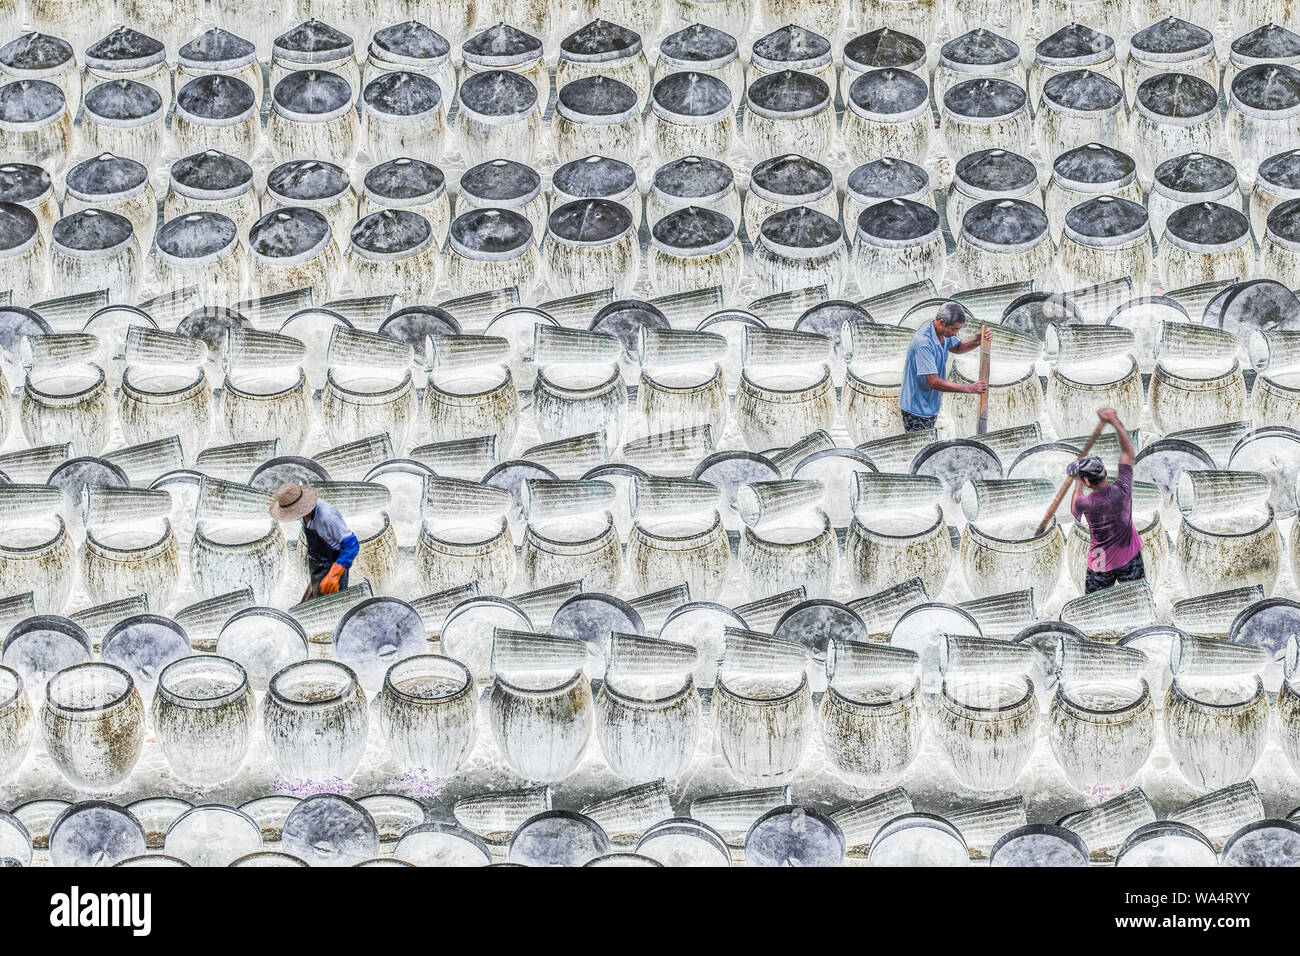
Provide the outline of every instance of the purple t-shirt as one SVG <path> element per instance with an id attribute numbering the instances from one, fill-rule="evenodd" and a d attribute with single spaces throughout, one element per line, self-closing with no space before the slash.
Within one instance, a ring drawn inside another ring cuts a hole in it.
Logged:
<path id="1" fill-rule="evenodd" d="M 1141 539 L 1131 517 L 1133 471 L 1130 465 L 1120 464 L 1116 479 L 1100 489 L 1081 495 L 1072 503 L 1072 513 L 1076 520 L 1086 520 L 1090 538 L 1087 560 L 1087 567 L 1094 571 L 1114 571 L 1131 561 L 1141 551 Z"/>

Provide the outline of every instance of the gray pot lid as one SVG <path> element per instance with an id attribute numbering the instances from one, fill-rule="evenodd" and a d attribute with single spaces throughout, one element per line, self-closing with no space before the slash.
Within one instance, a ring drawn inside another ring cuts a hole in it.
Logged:
<path id="1" fill-rule="evenodd" d="M 273 493 L 280 484 L 287 482 L 293 482 L 301 484 L 312 484 L 316 481 L 329 481 L 330 477 L 326 469 L 314 460 L 294 455 L 287 455 L 269 459 L 255 469 L 248 483 L 253 486 Z"/>
<path id="2" fill-rule="evenodd" d="M 407 201 L 435 197 L 445 190 L 445 175 L 439 167 L 421 160 L 403 157 L 379 164 L 366 173 L 363 184 L 367 193 L 387 199 Z"/>
<path id="3" fill-rule="evenodd" d="M 10 305 L 0 307 L 0 349 L 12 361 L 17 362 L 20 358 L 20 344 L 23 338 L 33 335 L 50 334 L 53 330 L 46 320 L 36 313 L 26 308 Z"/>
<path id="4" fill-rule="evenodd" d="M 1260 162 L 1257 171 L 1258 180 L 1282 189 L 1300 189 L 1300 149 L 1283 151 L 1273 155 Z"/>
<path id="5" fill-rule="evenodd" d="M 246 187 L 252 182 L 253 172 L 250 165 L 237 157 L 218 150 L 210 149 L 183 157 L 171 165 L 170 174 L 173 181 L 193 192 L 206 192 L 221 193 Z"/>
<path id="6" fill-rule="evenodd" d="M 971 191 L 980 191 L 992 194 L 1020 193 L 1038 183 L 1036 166 L 1023 156 L 1003 149 L 985 149 L 960 158 L 954 169 L 954 176 Z"/>
<path id="7" fill-rule="evenodd" d="M 654 173 L 653 182 L 654 188 L 666 195 L 686 199 L 702 198 L 715 196 L 734 187 L 735 179 L 733 170 L 723 161 L 707 157 L 691 156 L 674 160 L 659 167 Z"/>
<path id="8" fill-rule="evenodd" d="M 148 170 L 144 165 L 133 159 L 108 153 L 104 153 L 79 163 L 68 172 L 66 183 L 68 189 L 79 197 L 85 198 L 108 197 L 131 192 L 143 186 L 148 180 Z"/>
<path id="9" fill-rule="evenodd" d="M 427 60 L 440 61 L 450 56 L 450 44 L 443 36 L 421 22 L 415 21 L 406 21 L 379 29 L 374 33 L 371 43 L 373 47 L 391 56 L 414 60 Z"/>
<path id="10" fill-rule="evenodd" d="M 1276 24 L 1269 23 L 1260 26 L 1239 37 L 1232 42 L 1230 50 L 1234 57 L 1251 59 L 1280 61 L 1300 56 L 1300 35 Z"/>
<path id="11" fill-rule="evenodd" d="M 1124 97 L 1121 87 L 1108 77 L 1091 70 L 1077 70 L 1052 75 L 1044 84 L 1043 97 L 1054 105 L 1067 110 L 1083 112 L 1109 112 L 1121 107 Z"/>
<path id="12" fill-rule="evenodd" d="M 884 68 L 862 73 L 851 83 L 848 93 L 851 104 L 857 111 L 880 116 L 889 116 L 908 113 L 916 110 L 929 101 L 929 91 L 924 79 L 917 74 L 906 69 Z"/>
<path id="13" fill-rule="evenodd" d="M 630 85 L 609 77 L 597 75 L 578 78 L 565 84 L 558 92 L 556 111 L 568 119 L 581 123 L 585 118 L 612 117 L 619 121 L 636 117 L 638 102 L 637 93 Z"/>
<path id="14" fill-rule="evenodd" d="M 123 488 L 130 487 L 130 481 L 119 465 L 97 457 L 85 456 L 66 460 L 54 469 L 47 480 L 46 484 L 59 488 L 64 492 L 65 502 L 81 502 L 83 490 L 87 487 L 103 486 Z"/>
<path id="15" fill-rule="evenodd" d="M 234 119 L 251 113 L 256 107 L 257 97 L 250 85 L 242 79 L 222 74 L 206 74 L 189 81 L 179 89 L 176 99 L 177 108 L 192 116 L 217 121 Z"/>
<path id="16" fill-rule="evenodd" d="M 1023 108 L 1028 100 L 1025 89 L 1017 84 L 1003 79 L 986 77 L 962 81 L 952 86 L 944 93 L 944 108 L 958 116 L 979 119 L 990 119 L 1007 116 Z"/>
<path id="17" fill-rule="evenodd" d="M 156 242 L 159 250 L 170 258 L 183 262 L 202 259 L 219 254 L 230 247 L 237 241 L 238 231 L 233 221 L 225 215 L 204 210 L 178 216 L 164 223 L 157 233 Z"/>
<path id="18" fill-rule="evenodd" d="M 52 231 L 52 240 L 63 248 L 83 252 L 95 252 L 112 249 L 131 238 L 133 231 L 132 223 L 122 215 L 104 210 L 84 209 L 59 219 L 54 225 Z"/>
<path id="19" fill-rule="evenodd" d="M 41 80 L 21 80 L 0 85 L 0 122 L 13 123 L 32 123 L 48 120 L 61 114 L 66 109 L 66 100 L 62 89 L 53 83 Z"/>
<path id="20" fill-rule="evenodd" d="M 39 225 L 34 214 L 26 207 L 9 202 L 0 202 L 0 250 L 9 251 L 22 246 L 31 241 L 39 229 Z"/>
<path id="21" fill-rule="evenodd" d="M 674 211 L 658 221 L 652 229 L 652 238 L 656 246 L 672 254 L 690 256 L 711 254 L 720 251 L 730 245 L 736 234 L 736 225 L 726 215 L 711 209 L 692 206 Z"/>
<path id="22" fill-rule="evenodd" d="M 634 55 L 642 50 L 642 38 L 638 33 L 612 21 L 597 19 L 586 24 L 564 38 L 560 44 L 562 58 L 578 61 L 605 61 Z"/>
<path id="23" fill-rule="evenodd" d="M 770 72 L 790 63 L 794 69 L 806 68 L 829 63 L 832 54 L 831 43 L 826 37 L 798 25 L 786 25 L 756 40 L 752 48 L 752 59 Z"/>
<path id="24" fill-rule="evenodd" d="M 847 841 L 840 827 L 828 817 L 808 807 L 790 805 L 773 808 L 759 817 L 749 829 L 745 839 L 745 860 L 747 866 L 772 867 L 797 866 L 842 866 Z"/>
<path id="25" fill-rule="evenodd" d="M 1188 244 L 1203 246 L 1217 246 L 1234 243 L 1246 237 L 1249 231 L 1249 221 L 1240 211 L 1218 203 L 1203 202 L 1181 207 L 1169 215 L 1165 227 L 1166 233 Z"/>
<path id="26" fill-rule="evenodd" d="M 481 116 L 514 116 L 532 110 L 538 102 L 538 90 L 530 80 L 519 74 L 504 70 L 490 70 L 472 74 L 465 78 L 459 87 L 459 97 L 462 105 Z"/>
<path id="27" fill-rule="evenodd" d="M 983 28 L 978 28 L 953 39 L 942 45 L 940 53 L 943 61 L 956 64 L 991 67 L 1006 63 L 1018 62 L 1020 57 L 1020 48 L 1015 42 Z"/>
<path id="28" fill-rule="evenodd" d="M 1107 35 L 1082 24 L 1073 23 L 1065 26 L 1039 41 L 1035 48 L 1035 57 L 1041 61 L 1066 61 L 1097 62 L 1115 55 L 1115 41 Z"/>
<path id="29" fill-rule="evenodd" d="M 190 65 L 210 68 L 215 65 L 224 65 L 232 69 L 254 61 L 256 54 L 256 47 L 252 42 L 218 27 L 213 27 L 183 45 L 178 52 L 178 62 L 182 65 Z"/>
<path id="30" fill-rule="evenodd" d="M 730 110 L 733 104 L 731 91 L 721 79 L 710 74 L 693 72 L 677 72 L 664 77 L 653 85 L 652 98 L 656 108 L 675 116 L 692 117 L 710 117 Z"/>
<path id="31" fill-rule="evenodd" d="M 540 58 L 544 52 L 541 39 L 502 21 L 465 40 L 462 45 L 462 55 L 467 62 L 482 66 L 499 67 L 512 66 Z"/>
<path id="32" fill-rule="evenodd" d="M 438 110 L 443 102 L 443 94 L 437 82 L 426 74 L 407 72 L 393 72 L 383 74 L 367 83 L 363 91 L 362 98 L 366 110 L 386 115 L 403 117 L 417 116 Z"/>
<path id="33" fill-rule="evenodd" d="M 894 198 L 874 204 L 863 210 L 855 224 L 859 236 L 891 243 L 905 243 L 931 238 L 938 234 L 940 226 L 938 213 L 926 205 L 910 200 Z"/>
<path id="34" fill-rule="evenodd" d="M 580 199 L 558 206 L 548 217 L 548 234 L 570 243 L 597 244 L 609 242 L 627 234 L 633 227 L 633 214 L 621 203 L 603 199 Z"/>
<path id="35" fill-rule="evenodd" d="M 7 163 L 0 166 L 0 201 L 7 202 L 25 203 L 35 201 L 44 196 L 52 188 L 52 181 L 48 172 L 39 166 L 22 163 Z"/>
<path id="36" fill-rule="evenodd" d="M 275 85 L 272 96 L 275 105 L 280 112 L 306 117 L 331 118 L 350 108 L 352 93 L 351 84 L 341 75 L 329 71 L 302 70 L 289 73 Z"/>
<path id="37" fill-rule="evenodd" d="M 838 351 L 843 324 L 847 321 L 856 320 L 871 323 L 875 321 L 866 309 L 854 302 L 840 299 L 831 299 L 814 305 L 804 312 L 795 323 L 794 330 L 822 335 L 829 339 Z"/>
<path id="38" fill-rule="evenodd" d="M 320 202 L 340 196 L 350 188 L 350 181 L 346 172 L 338 165 L 320 160 L 309 159 L 289 161 L 273 168 L 267 177 L 267 188 L 277 196 L 289 200 L 304 202 Z"/>
<path id="39" fill-rule="evenodd" d="M 1093 185 L 1130 183 L 1136 174 L 1136 163 L 1128 154 L 1104 144 L 1090 143 L 1061 153 L 1053 162 L 1053 174 L 1064 182 Z"/>
<path id="40" fill-rule="evenodd" d="M 558 192 L 570 197 L 583 198 L 603 198 L 627 195 L 637 187 L 637 176 L 633 167 L 620 160 L 598 156 L 589 156 L 563 164 L 552 174 L 552 186 Z"/>
<path id="41" fill-rule="evenodd" d="M 1300 243 L 1300 200 L 1293 199 L 1280 203 L 1271 210 L 1267 218 L 1267 231 L 1277 237 L 1294 244 Z"/>
<path id="42" fill-rule="evenodd" d="M 1161 73 L 1148 78 L 1139 85 L 1137 92 L 1137 101 L 1140 107 L 1157 116 L 1175 119 L 1189 119 L 1203 116 L 1217 109 L 1218 94 L 1208 82 L 1192 75 L 1180 73 Z"/>
<path id="43" fill-rule="evenodd" d="M 1190 153 L 1170 158 L 1157 165 L 1153 175 L 1155 183 L 1167 191 L 1194 196 L 1205 193 L 1219 193 L 1235 184 L 1239 176 L 1232 163 L 1224 159 L 1204 153 Z"/>
<path id="44" fill-rule="evenodd" d="M 632 299 L 621 299 L 610 303 L 599 310 L 588 325 L 589 330 L 608 333 L 617 336 L 624 345 L 624 361 L 637 362 L 641 329 L 668 329 L 672 327 L 670 321 L 659 308 L 648 302 Z"/>
<path id="45" fill-rule="evenodd" d="M 325 217 L 318 211 L 301 207 L 286 207 L 273 210 L 260 218 L 250 227 L 248 242 L 250 250 L 266 259 L 292 259 L 309 253 L 321 246 L 331 238 L 330 227 Z"/>
<path id="46" fill-rule="evenodd" d="M 474 209 L 457 216 L 450 226 L 450 243 L 463 255 L 480 258 L 497 256 L 511 257 L 527 247 L 533 242 L 533 227 L 526 217 L 516 212 L 502 209 Z"/>
<path id="47" fill-rule="evenodd" d="M 1290 113 L 1300 106 L 1300 72 L 1293 67 L 1277 63 L 1266 63 L 1249 66 L 1236 75 L 1231 84 L 1231 97 L 1235 104 L 1239 104 L 1261 112 L 1272 113 Z"/>
<path id="48" fill-rule="evenodd" d="M 766 74 L 751 82 L 746 92 L 747 108 L 756 114 L 770 118 L 795 118 L 811 115 L 831 105 L 831 92 L 826 82 L 813 74 L 789 70 L 778 72 Z"/>
<path id="49" fill-rule="evenodd" d="M 834 187 L 833 175 L 828 167 L 814 160 L 793 154 L 771 158 L 756 164 L 751 173 L 751 188 L 762 198 L 775 202 L 787 202 L 806 197 L 808 201 L 814 201 L 829 193 Z"/>
<path id="50" fill-rule="evenodd" d="M 1031 292 L 1016 298 L 1004 310 L 1001 324 L 1012 331 L 1031 336 L 1043 342 L 1046 328 L 1054 323 L 1081 323 L 1085 320 L 1082 312 L 1072 301 L 1060 293 L 1040 292 Z"/>
<path id="51" fill-rule="evenodd" d="M 775 252 L 798 258 L 830 254 L 843 245 L 843 231 L 836 219 L 806 206 L 797 206 L 780 210 L 766 217 L 760 227 L 761 241 Z"/>
<path id="52" fill-rule="evenodd" d="M 327 23 L 313 19 L 308 19 L 275 38 L 273 44 L 273 55 L 278 58 L 298 62 L 321 62 L 351 55 L 354 51 L 354 43 L 351 37 Z"/>
<path id="53" fill-rule="evenodd" d="M 930 188 L 929 174 L 921 167 L 908 161 L 891 157 L 886 157 L 860 165 L 849 173 L 846 183 L 846 191 L 857 199 L 889 199 L 909 196 Z"/>
<path id="54" fill-rule="evenodd" d="M 962 232 L 989 247 L 1013 247 L 1035 242 L 1046 235 L 1048 228 L 1047 217 L 1041 208 L 1025 201 L 1010 199 L 980 201 L 963 216 Z"/>
<path id="55" fill-rule="evenodd" d="M 1166 56 L 1189 53 L 1202 49 L 1213 44 L 1213 36 L 1209 30 L 1177 17 L 1171 16 L 1156 22 L 1134 34 L 1130 40 L 1132 49 L 1147 54 Z"/>
<path id="56" fill-rule="evenodd" d="M 912 69 L 924 63 L 926 55 L 925 43 L 912 35 L 886 28 L 880 28 L 858 36 L 848 41 L 844 49 L 844 60 L 862 70 L 893 68 L 898 69 Z"/>
<path id="57" fill-rule="evenodd" d="M 432 238 L 432 229 L 426 218 L 420 214 L 406 210 L 385 209 L 369 214 L 355 223 L 350 230 L 350 240 L 353 246 L 374 255 L 398 255 L 416 250 Z"/>
<path id="58" fill-rule="evenodd" d="M 164 62 L 165 50 L 162 42 L 152 37 L 126 26 L 118 26 L 106 35 L 88 46 L 84 52 L 84 62 L 88 69 L 111 70 L 143 69 Z"/>
<path id="59" fill-rule="evenodd" d="M 1110 240 L 1114 244 L 1130 241 L 1148 232 L 1148 216 L 1144 206 L 1130 200 L 1111 196 L 1101 196 L 1077 204 L 1067 211 L 1064 222 L 1066 234 L 1076 241 L 1092 244 L 1104 244 L 1097 241 Z"/>
<path id="60" fill-rule="evenodd" d="M 19 36 L 0 47 L 0 62 L 14 70 L 29 71 L 37 71 L 53 69 L 73 60 L 74 54 L 73 48 L 66 40 L 50 35 L 32 32 Z"/>
<path id="61" fill-rule="evenodd" d="M 413 345 L 417 363 L 425 363 L 425 337 L 461 333 L 461 326 L 454 316 L 442 309 L 431 305 L 417 305 L 404 308 L 388 316 L 378 329 L 378 333 Z"/>
<path id="62" fill-rule="evenodd" d="M 233 328 L 250 328 L 251 324 L 247 318 L 230 308 L 209 306 L 193 310 L 182 319 L 175 330 L 177 334 L 204 341 L 213 355 L 220 355 L 226 347 L 229 331 Z"/>
<path id="63" fill-rule="evenodd" d="M 1243 342 L 1248 341 L 1252 333 L 1258 331 L 1294 330 L 1298 323 L 1297 316 L 1300 311 L 1300 302 L 1295 293 L 1280 282 L 1272 279 L 1257 279 L 1233 283 L 1208 302 L 1201 318 L 1201 325 L 1229 332 Z M 1300 210 L 1295 210 L 1293 201 L 1277 206 L 1273 212 L 1285 205 L 1294 206 L 1279 217 L 1294 220 L 1289 228 L 1293 236 L 1300 233 L 1300 223 L 1294 222 Z M 1294 483 L 1287 487 L 1288 495 Z M 1270 214 L 1270 229 L 1273 221 Z"/>
<path id="64" fill-rule="evenodd" d="M 497 159 L 482 163 L 467 170 L 461 177 L 459 189 L 481 203 L 526 201 L 539 193 L 541 184 L 541 175 L 533 168 L 512 160 Z"/>
<path id="65" fill-rule="evenodd" d="M 712 64 L 719 66 L 738 55 L 738 43 L 734 37 L 718 29 L 702 24 L 693 24 L 667 36 L 660 42 L 660 56 L 679 63 L 689 62 L 706 66 Z"/>
<path id="66" fill-rule="evenodd" d="M 119 122 L 139 121 L 162 112 L 164 106 L 162 98 L 158 91 L 152 87 L 133 80 L 121 79 L 100 84 L 87 91 L 82 98 L 87 112 L 105 120 Z"/>

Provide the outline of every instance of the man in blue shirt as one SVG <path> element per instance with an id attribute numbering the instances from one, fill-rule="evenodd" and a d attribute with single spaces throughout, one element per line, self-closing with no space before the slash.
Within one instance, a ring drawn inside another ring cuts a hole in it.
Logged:
<path id="1" fill-rule="evenodd" d="M 327 502 L 319 499 L 314 489 L 291 483 L 279 485 L 269 511 L 271 517 L 278 521 L 302 520 L 307 549 L 308 566 L 310 582 L 302 600 L 334 593 L 348 586 L 348 572 L 359 552 L 359 542 L 338 510 Z"/>
<path id="2" fill-rule="evenodd" d="M 962 354 L 980 347 L 982 340 L 991 340 L 991 330 L 985 328 L 982 334 L 962 343 L 956 337 L 966 321 L 966 311 L 955 302 L 944 302 L 932 322 L 924 324 L 914 335 L 908 348 L 899 397 L 899 404 L 906 432 L 933 428 L 941 406 L 942 392 L 977 394 L 987 391 L 987 384 L 979 381 L 969 384 L 958 384 L 943 378 L 948 353 Z"/>

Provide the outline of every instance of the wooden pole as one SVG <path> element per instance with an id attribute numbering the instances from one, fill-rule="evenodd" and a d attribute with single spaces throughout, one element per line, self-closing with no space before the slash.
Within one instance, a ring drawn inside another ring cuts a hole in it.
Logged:
<path id="1" fill-rule="evenodd" d="M 988 406 L 989 399 L 988 388 L 990 376 L 991 348 L 991 339 L 983 339 L 983 329 L 981 329 L 981 350 L 979 379 L 986 386 L 985 390 L 979 394 L 978 409 L 978 417 L 976 434 L 984 434 L 987 430 Z"/>
<path id="2" fill-rule="evenodd" d="M 1066 482 L 1061 486 L 1038 528 L 1036 533 L 1041 534 L 1046 530 L 1055 512 L 1061 503 L 1071 485 L 1077 479 L 1067 478 Z M 1106 423 L 1100 420 L 1088 439 L 1078 457 L 1081 459 L 1087 455 L 1105 427 Z"/>

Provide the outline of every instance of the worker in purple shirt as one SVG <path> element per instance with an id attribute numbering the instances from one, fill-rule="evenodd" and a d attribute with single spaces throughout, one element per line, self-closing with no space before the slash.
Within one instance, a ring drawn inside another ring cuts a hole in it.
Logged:
<path id="1" fill-rule="evenodd" d="M 1107 407 L 1098 412 L 1098 418 L 1114 427 L 1118 436 L 1120 451 L 1117 477 L 1108 482 L 1106 469 L 1098 455 L 1086 455 L 1068 466 L 1067 473 L 1076 479 L 1070 510 L 1075 519 L 1087 521 L 1089 539 L 1085 594 L 1111 587 L 1117 582 L 1130 582 L 1145 579 L 1145 572 L 1141 551 L 1142 540 L 1132 518 L 1133 466 L 1136 450 L 1115 410 Z"/>
<path id="2" fill-rule="evenodd" d="M 348 572 L 359 552 L 359 542 L 338 510 L 327 502 L 319 499 L 315 489 L 291 483 L 279 485 L 268 511 L 277 522 L 301 519 L 307 548 L 308 569 L 310 582 L 301 600 L 305 601 L 322 595 L 335 593 L 348 585 Z"/>

